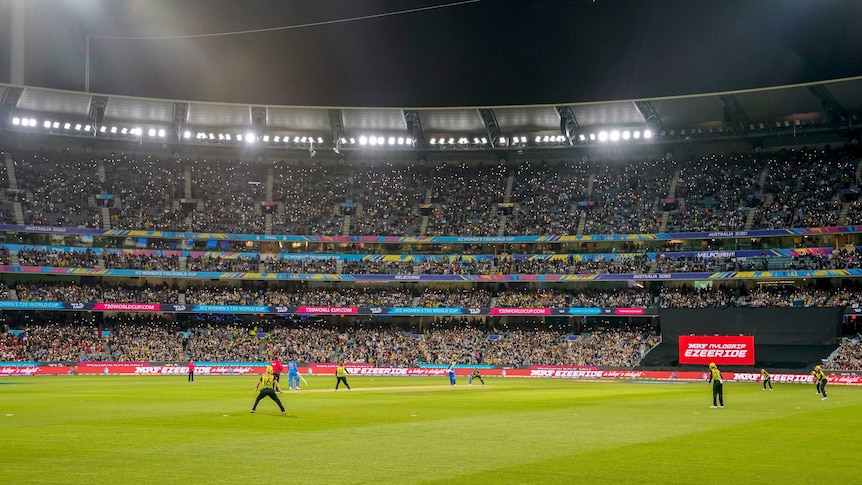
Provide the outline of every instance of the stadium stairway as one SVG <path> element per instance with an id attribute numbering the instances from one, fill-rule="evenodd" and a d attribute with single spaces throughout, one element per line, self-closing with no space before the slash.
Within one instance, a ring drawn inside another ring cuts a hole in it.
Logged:
<path id="1" fill-rule="evenodd" d="M 183 174 L 184 178 L 184 197 L 188 199 L 193 198 L 192 193 L 192 180 L 191 167 L 185 167 Z"/>
<path id="2" fill-rule="evenodd" d="M 24 219 L 24 215 L 23 208 L 21 202 L 15 201 L 13 204 L 14 216 L 18 225 L 25 225 Z"/>
<path id="3" fill-rule="evenodd" d="M 265 188 L 266 194 L 265 196 L 267 201 L 273 200 L 274 176 L 274 170 L 271 166 L 267 171 L 265 184 Z"/>
<path id="4" fill-rule="evenodd" d="M 107 207 L 101 207 L 101 216 L 103 228 L 108 230 L 112 229 L 111 224 L 110 209 Z"/>
<path id="5" fill-rule="evenodd" d="M 5 157 L 6 158 L 7 180 L 8 178 L 9 187 L 7 188 L 17 189 L 18 185 L 16 176 L 15 171 L 15 165 L 11 155 L 7 153 Z"/>

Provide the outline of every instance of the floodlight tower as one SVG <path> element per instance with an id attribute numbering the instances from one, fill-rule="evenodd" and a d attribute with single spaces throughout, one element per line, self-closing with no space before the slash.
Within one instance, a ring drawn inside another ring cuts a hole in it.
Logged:
<path id="1" fill-rule="evenodd" d="M 26 0 L 12 0 L 11 10 L 10 53 L 10 84 L 22 86 L 25 82 L 25 42 Z"/>

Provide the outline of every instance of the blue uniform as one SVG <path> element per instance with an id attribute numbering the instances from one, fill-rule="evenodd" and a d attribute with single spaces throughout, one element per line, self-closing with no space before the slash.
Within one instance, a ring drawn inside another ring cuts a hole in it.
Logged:
<path id="1" fill-rule="evenodd" d="M 455 386 L 456 384 L 456 377 L 455 370 L 456 362 L 452 362 L 447 370 L 450 382 L 450 385 Z"/>
<path id="2" fill-rule="evenodd" d="M 298 364 L 292 360 L 287 363 L 289 390 L 300 390 L 300 381 L 298 371 Z"/>

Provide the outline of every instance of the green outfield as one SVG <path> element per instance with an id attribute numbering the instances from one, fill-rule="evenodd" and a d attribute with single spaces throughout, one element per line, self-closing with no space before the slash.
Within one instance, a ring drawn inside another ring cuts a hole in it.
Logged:
<path id="1" fill-rule="evenodd" d="M 822 402 L 811 384 L 778 384 L 773 392 L 762 391 L 758 383 L 726 383 L 724 409 L 710 409 L 710 387 L 705 383 L 590 382 L 544 379 L 486 378 L 487 385 L 449 387 L 445 377 L 387 378 L 349 377 L 354 390 L 333 392 L 334 377 L 312 376 L 302 392 L 281 394 L 288 413 L 282 416 L 273 401 L 262 401 L 256 414 L 248 414 L 254 399 L 255 377 L 200 377 L 191 385 L 181 376 L 117 377 L 112 376 L 8 377 L 0 379 L 0 465 L 3 483 L 164 483 L 168 484 L 263 483 L 331 484 L 500 483 L 656 483 L 728 484 L 751 483 L 860 483 L 862 475 L 855 467 L 862 445 L 862 388 L 830 386 L 830 399 Z"/>

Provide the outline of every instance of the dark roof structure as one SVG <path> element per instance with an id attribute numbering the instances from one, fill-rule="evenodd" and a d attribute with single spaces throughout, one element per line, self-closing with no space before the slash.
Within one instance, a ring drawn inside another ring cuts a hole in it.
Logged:
<path id="1" fill-rule="evenodd" d="M 7 85 L 0 85 L 0 131 L 45 134 L 71 137 L 154 142 L 166 144 L 209 145 L 259 144 L 272 148 L 356 150 L 362 149 L 437 150 L 495 150 L 565 147 L 705 138 L 735 138 L 751 136 L 772 136 L 778 133 L 845 132 L 857 139 L 862 120 L 862 76 L 808 84 L 665 98 L 528 106 L 486 106 L 439 108 L 347 108 L 328 106 L 272 106 L 142 98 Z"/>

